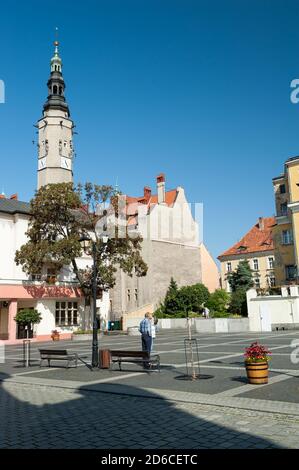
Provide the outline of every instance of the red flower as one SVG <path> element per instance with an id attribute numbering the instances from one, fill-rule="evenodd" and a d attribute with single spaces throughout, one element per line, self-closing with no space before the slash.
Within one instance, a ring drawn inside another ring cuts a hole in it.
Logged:
<path id="1" fill-rule="evenodd" d="M 267 361 L 271 358 L 268 356 L 272 354 L 271 353 L 265 346 L 261 345 L 257 342 L 255 342 L 251 344 L 251 346 L 245 349 L 245 360 L 249 362 L 263 361 Z"/>

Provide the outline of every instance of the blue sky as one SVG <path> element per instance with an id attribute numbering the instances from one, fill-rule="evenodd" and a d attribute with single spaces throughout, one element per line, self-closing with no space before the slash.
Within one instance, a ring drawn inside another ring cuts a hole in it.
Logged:
<path id="1" fill-rule="evenodd" d="M 168 189 L 183 185 L 190 202 L 204 202 L 204 240 L 214 257 L 237 241 L 255 222 L 259 216 L 271 216 L 274 212 L 272 177 L 279 175 L 287 158 L 299 154 L 299 106 L 290 102 L 290 81 L 299 77 L 299 4 L 296 0 L 97 0 L 48 2 L 12 0 L 1 6 L 0 50 L 1 56 L 0 77 L 6 84 L 6 104 L 0 104 L 0 154 L 1 162 L 0 185 L 8 195 L 18 191 L 21 200 L 29 200 L 36 188 L 37 149 L 31 142 L 36 139 L 34 124 L 40 116 L 47 92 L 46 85 L 49 74 L 49 62 L 53 52 L 54 29 L 58 25 L 66 86 L 66 94 L 72 117 L 77 125 L 75 179 L 82 181 L 90 180 L 102 184 L 114 184 L 117 179 L 121 190 L 132 195 L 141 195 L 144 185 L 155 187 L 155 176 L 162 171 L 166 174 Z"/>

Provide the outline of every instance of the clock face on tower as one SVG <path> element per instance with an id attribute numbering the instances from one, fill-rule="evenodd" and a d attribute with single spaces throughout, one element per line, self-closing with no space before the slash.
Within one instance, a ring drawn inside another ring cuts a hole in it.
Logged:
<path id="1" fill-rule="evenodd" d="M 65 157 L 61 157 L 61 166 L 62 168 L 70 170 L 71 168 L 71 161 L 70 159 Z"/>
<path id="2" fill-rule="evenodd" d="M 46 166 L 46 157 L 39 159 L 38 162 L 38 170 L 41 170 L 45 168 Z"/>

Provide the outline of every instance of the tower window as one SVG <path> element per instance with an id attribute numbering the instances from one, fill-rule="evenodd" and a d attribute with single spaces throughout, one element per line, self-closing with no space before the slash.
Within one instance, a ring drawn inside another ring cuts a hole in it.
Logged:
<path id="1" fill-rule="evenodd" d="M 55 65 L 55 71 L 57 71 L 57 65 Z"/>
<path id="2" fill-rule="evenodd" d="M 285 184 L 282 184 L 279 186 L 280 190 L 280 194 L 285 194 L 286 192 L 286 188 Z"/>
<path id="3" fill-rule="evenodd" d="M 60 85 L 59 90 L 59 94 L 62 95 L 62 87 Z"/>
<path id="4" fill-rule="evenodd" d="M 53 94 L 57 94 L 57 87 L 55 84 L 53 87 Z"/>

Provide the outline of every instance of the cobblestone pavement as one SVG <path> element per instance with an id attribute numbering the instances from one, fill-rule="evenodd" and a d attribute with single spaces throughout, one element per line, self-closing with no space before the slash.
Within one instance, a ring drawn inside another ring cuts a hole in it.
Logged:
<path id="1" fill-rule="evenodd" d="M 38 343 L 32 345 L 31 368 L 25 369 L 22 360 L 22 346 L 18 345 L 6 347 L 5 361 L 0 367 L 0 448 L 89 448 L 102 449 L 125 448 L 169 449 L 260 448 L 299 448 L 299 379 L 298 362 L 291 362 L 292 340 L 298 338 L 298 332 L 247 333 L 198 335 L 200 362 L 200 381 L 185 381 L 185 353 L 183 345 L 185 332 L 166 331 L 159 333 L 155 345 L 156 351 L 160 354 L 162 363 L 161 372 L 146 373 L 134 364 L 124 366 L 124 371 L 90 370 L 90 342 L 82 341 L 61 342 L 64 348 L 78 353 L 81 361 L 78 367 L 66 369 L 64 365 L 58 364 L 40 369 Z M 260 340 L 273 351 L 270 369 L 269 383 L 265 385 L 249 385 L 243 363 L 244 348 L 255 340 Z M 100 338 L 100 348 L 140 349 L 140 337 L 117 336 Z"/>
<path id="2" fill-rule="evenodd" d="M 209 448 L 299 448 L 299 417 L 285 414 L 269 413 L 193 403 L 180 402 L 159 398 L 153 393 L 151 398 L 119 395 L 81 389 L 74 390 L 53 387 L 2 382 L 0 389 L 0 448 L 104 448 L 108 449 L 119 448 L 162 448 L 177 449 L 192 448 L 196 449 Z"/>

